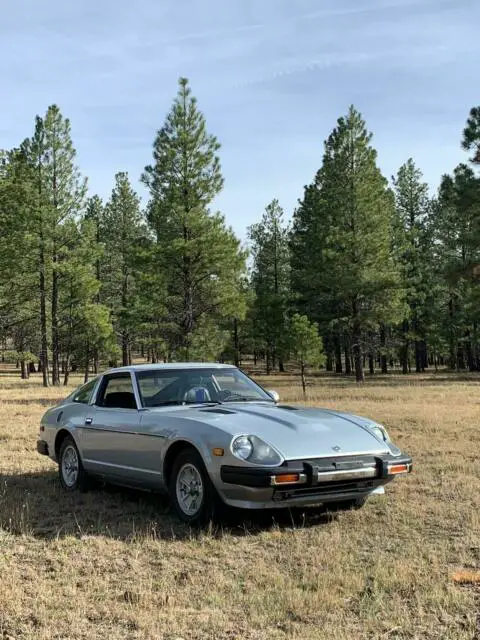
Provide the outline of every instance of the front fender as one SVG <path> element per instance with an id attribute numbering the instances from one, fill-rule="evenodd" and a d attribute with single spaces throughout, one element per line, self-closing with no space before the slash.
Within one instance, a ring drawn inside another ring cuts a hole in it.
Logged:
<path id="1" fill-rule="evenodd" d="M 172 428 L 166 445 L 163 452 L 162 467 L 163 471 L 165 468 L 165 463 L 169 456 L 169 452 L 181 442 L 184 442 L 197 450 L 201 456 L 208 474 L 216 489 L 220 491 L 222 483 L 220 475 L 220 470 L 222 465 L 232 463 L 232 455 L 230 451 L 231 436 L 220 429 L 207 425 L 201 425 L 197 423 L 198 430 L 193 433 L 189 429 L 189 433 L 181 432 L 184 430 Z M 223 455 L 213 455 L 213 449 L 223 449 Z"/>

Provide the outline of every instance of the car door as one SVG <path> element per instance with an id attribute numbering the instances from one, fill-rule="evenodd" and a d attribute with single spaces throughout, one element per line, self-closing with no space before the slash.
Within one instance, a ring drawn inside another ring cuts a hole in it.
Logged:
<path id="1" fill-rule="evenodd" d="M 131 485 L 154 487 L 161 483 L 159 447 L 155 446 L 154 437 L 142 429 L 142 412 L 139 407 L 134 390 L 131 372 L 122 372 L 105 375 L 98 391 L 94 404 L 90 406 L 90 412 L 86 413 L 83 429 L 82 446 L 85 468 L 108 479 Z"/>

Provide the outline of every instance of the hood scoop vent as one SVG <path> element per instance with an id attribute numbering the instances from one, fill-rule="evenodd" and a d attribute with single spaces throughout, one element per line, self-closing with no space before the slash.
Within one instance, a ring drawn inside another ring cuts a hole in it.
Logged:
<path id="1" fill-rule="evenodd" d="M 292 411 L 297 411 L 299 410 L 298 407 L 285 405 L 277 405 L 278 408 L 281 409 Z"/>
<path id="2" fill-rule="evenodd" d="M 237 412 L 221 408 L 210 408 L 208 409 L 201 409 L 200 411 L 208 413 L 215 413 L 219 414 L 228 415 L 234 414 Z"/>

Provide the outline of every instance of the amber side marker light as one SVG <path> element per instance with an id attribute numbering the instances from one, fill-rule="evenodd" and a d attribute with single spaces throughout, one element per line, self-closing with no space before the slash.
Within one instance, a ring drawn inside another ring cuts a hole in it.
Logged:
<path id="1" fill-rule="evenodd" d="M 409 465 L 405 463 L 401 464 L 395 464 L 388 467 L 388 473 L 391 475 L 400 474 L 409 472 Z"/>
<path id="2" fill-rule="evenodd" d="M 284 474 L 273 476 L 271 478 L 271 484 L 274 485 L 291 484 L 304 482 L 305 478 L 304 474 L 294 473 L 289 474 Z"/>
<path id="3" fill-rule="evenodd" d="M 220 457 L 224 455 L 224 449 L 222 448 L 214 448 L 212 451 L 214 456 Z"/>

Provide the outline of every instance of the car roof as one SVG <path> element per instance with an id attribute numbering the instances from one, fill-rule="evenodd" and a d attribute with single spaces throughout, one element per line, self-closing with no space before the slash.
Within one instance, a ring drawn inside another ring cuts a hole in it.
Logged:
<path id="1" fill-rule="evenodd" d="M 235 369 L 236 367 L 231 364 L 227 364 L 203 362 L 177 362 L 175 363 L 143 364 L 112 368 L 104 372 L 104 374 L 123 372 L 159 371 L 166 370 L 178 370 L 189 369 L 193 370 L 208 369 Z"/>

